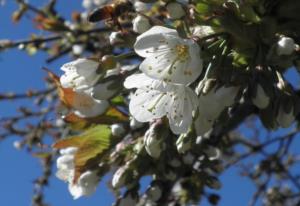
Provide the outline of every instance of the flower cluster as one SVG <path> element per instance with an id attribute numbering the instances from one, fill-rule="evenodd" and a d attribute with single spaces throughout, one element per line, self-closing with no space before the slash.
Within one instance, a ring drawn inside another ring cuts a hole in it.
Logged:
<path id="1" fill-rule="evenodd" d="M 175 30 L 160 26 L 155 26 L 139 36 L 136 41 L 134 47 L 136 53 L 146 59 L 140 65 L 140 70 L 144 73 L 131 75 L 125 80 L 124 85 L 127 89 L 137 88 L 136 92 L 131 97 L 129 108 L 130 112 L 139 122 L 147 122 L 167 116 L 171 129 L 175 134 L 186 133 L 192 122 L 192 116 L 198 105 L 198 100 L 195 92 L 188 86 L 197 79 L 202 71 L 202 62 L 200 54 L 200 49 L 196 42 L 190 39 L 182 39 Z"/>
<path id="2" fill-rule="evenodd" d="M 293 123 L 298 111 L 296 104 L 298 99 L 293 97 L 293 90 L 276 68 L 294 61 L 293 54 L 298 47 L 293 39 L 283 35 L 274 37 L 268 48 L 268 54 L 264 59 L 257 50 L 258 46 L 251 38 L 241 44 L 242 34 L 234 25 L 241 23 L 240 19 L 235 21 L 217 17 L 216 23 L 211 26 L 201 24 L 207 19 L 205 15 L 200 22 L 201 12 L 184 1 L 169 1 L 156 3 L 152 1 L 120 1 L 118 5 L 105 5 L 106 1 L 84 0 L 83 5 L 88 11 L 96 5 L 102 5 L 88 17 L 92 23 L 107 17 L 106 24 L 111 26 L 104 36 L 110 48 L 99 52 L 99 56 L 90 58 L 79 58 L 62 66 L 64 74 L 60 77 L 58 85 L 61 98 L 73 116 L 67 115 L 66 120 L 86 128 L 92 125 L 109 125 L 109 132 L 103 131 L 104 137 L 93 131 L 97 135 L 86 142 L 72 142 L 88 156 L 81 165 L 88 167 L 80 170 L 81 174 L 79 178 L 75 178 L 74 154 L 78 150 L 70 148 L 61 151 L 62 156 L 57 159 L 58 177 L 68 182 L 70 191 L 74 198 L 90 194 L 94 191 L 100 175 L 90 169 L 101 168 L 101 172 L 114 172 L 111 185 L 114 191 L 126 186 L 128 190 L 117 202 L 118 205 L 138 204 L 137 179 L 148 173 L 152 173 L 153 181 L 141 201 L 152 203 L 158 201 L 164 195 L 163 181 L 172 182 L 179 181 L 181 174 L 192 171 L 195 179 L 201 177 L 204 184 L 194 185 L 202 192 L 204 185 L 217 190 L 222 186 L 215 175 L 221 171 L 220 160 L 222 152 L 218 144 L 214 145 L 206 139 L 211 135 L 223 136 L 222 130 L 229 132 L 234 111 L 243 106 L 260 117 L 264 125 L 269 128 L 288 127 Z M 164 10 L 162 20 L 151 16 L 150 3 Z M 80 56 L 83 52 L 78 48 L 73 48 L 73 52 Z M 153 169 L 153 160 L 164 165 Z M 122 22 L 122 17 L 129 19 L 129 24 Z M 229 7 L 225 2 L 222 6 L 226 12 Z M 100 153 L 98 153 L 93 145 L 96 141 Z M 87 148 L 92 150 L 92 154 L 86 153 Z M 263 58 L 267 63 L 260 63 Z M 213 172 L 209 167 L 215 167 Z M 244 20 L 245 16 L 239 17 Z"/>

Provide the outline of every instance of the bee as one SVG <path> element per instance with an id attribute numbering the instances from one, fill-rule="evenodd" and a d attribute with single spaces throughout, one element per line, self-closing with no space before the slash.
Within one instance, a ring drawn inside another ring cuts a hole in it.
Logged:
<path id="1" fill-rule="evenodd" d="M 118 17 L 124 14 L 125 13 L 132 11 L 134 11 L 133 6 L 131 2 L 127 0 L 116 0 L 114 3 L 106 5 L 102 7 L 96 9 L 89 14 L 88 19 L 89 22 L 96 22 L 109 19 L 112 20 L 117 21 Z"/>

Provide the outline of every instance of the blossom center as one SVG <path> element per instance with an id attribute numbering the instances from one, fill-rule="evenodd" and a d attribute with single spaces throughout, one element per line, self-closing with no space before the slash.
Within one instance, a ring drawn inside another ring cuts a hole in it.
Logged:
<path id="1" fill-rule="evenodd" d="M 179 45 L 181 44 L 177 45 L 176 44 L 175 49 L 176 53 L 179 59 L 182 60 L 182 61 L 187 59 L 189 55 L 188 48 L 188 46 L 186 45 Z"/>

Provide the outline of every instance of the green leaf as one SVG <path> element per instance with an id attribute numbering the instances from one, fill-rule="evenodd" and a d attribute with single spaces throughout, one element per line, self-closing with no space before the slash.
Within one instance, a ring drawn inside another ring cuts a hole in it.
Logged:
<path id="1" fill-rule="evenodd" d="M 123 97 L 119 95 L 120 96 L 117 96 L 112 99 L 111 98 L 111 103 L 114 105 L 124 105 L 125 99 L 124 101 L 124 97 Z"/>
<path id="2" fill-rule="evenodd" d="M 123 123 L 128 121 L 128 117 L 117 109 L 113 107 L 111 107 L 103 114 L 95 117 L 85 118 L 80 117 L 73 113 L 71 113 L 67 115 L 64 117 L 64 121 L 68 123 L 74 130 L 81 130 L 85 128 L 89 127 L 96 124 L 108 124 L 108 125 L 116 123 Z"/>
<path id="3" fill-rule="evenodd" d="M 97 167 L 101 158 L 104 154 L 108 150 L 112 144 L 112 139 L 111 130 L 108 126 L 104 125 L 99 125 L 90 128 L 80 135 L 71 137 L 61 140 L 54 144 L 53 148 L 61 149 L 69 147 L 74 147 L 79 148 L 75 154 L 74 162 L 75 164 L 75 171 L 74 182 L 76 182 L 82 173 L 89 169 Z"/>
<path id="4" fill-rule="evenodd" d="M 208 4 L 202 3 L 198 3 L 196 6 L 196 11 L 200 13 L 200 15 L 202 15 L 209 14 L 210 12 L 210 6 Z"/>

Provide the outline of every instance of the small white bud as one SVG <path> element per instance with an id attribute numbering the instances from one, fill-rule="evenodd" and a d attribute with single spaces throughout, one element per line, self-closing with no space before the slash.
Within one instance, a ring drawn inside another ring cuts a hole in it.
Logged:
<path id="1" fill-rule="evenodd" d="M 209 160 L 212 161 L 219 159 L 221 155 L 221 151 L 217 148 L 216 147 L 208 146 L 208 148 L 204 150 L 204 151 L 208 157 Z"/>
<path id="2" fill-rule="evenodd" d="M 83 53 L 84 49 L 83 45 L 77 44 L 76 44 L 72 46 L 72 53 L 75 55 L 81 55 Z"/>
<path id="3" fill-rule="evenodd" d="M 55 125 L 57 127 L 63 127 L 65 124 L 64 120 L 60 118 L 58 118 L 57 120 L 56 118 Z"/>
<path id="4" fill-rule="evenodd" d="M 281 109 L 280 107 L 276 118 L 277 122 L 281 127 L 286 128 L 290 127 L 291 125 L 294 121 L 295 120 L 294 109 L 292 108 L 290 112 L 286 113 L 282 107 L 281 105 Z"/>
<path id="5" fill-rule="evenodd" d="M 19 44 L 18 47 L 19 50 L 21 50 L 25 49 L 25 45 L 23 44 Z"/>
<path id="6" fill-rule="evenodd" d="M 19 141 L 14 141 L 13 144 L 14 148 L 18 150 L 20 150 L 22 147 L 22 143 Z"/>
<path id="7" fill-rule="evenodd" d="M 130 121 L 130 128 L 134 130 L 137 129 L 138 129 L 144 126 L 144 123 L 138 121 L 134 118 L 132 117 Z"/>
<path id="8" fill-rule="evenodd" d="M 137 33 L 143 33 L 147 31 L 147 30 L 151 28 L 151 25 L 148 19 L 145 17 L 141 15 L 137 15 L 133 20 L 132 22 L 133 26 L 133 31 Z"/>
<path id="9" fill-rule="evenodd" d="M 158 158 L 160 155 L 162 151 L 162 143 L 160 139 L 158 139 L 157 135 L 156 135 L 154 130 L 151 126 L 146 132 L 144 138 L 144 142 L 146 151 L 150 156 L 154 158 Z"/>
<path id="10" fill-rule="evenodd" d="M 121 124 L 115 124 L 111 125 L 111 131 L 114 136 L 122 136 L 126 131 L 123 125 Z"/>
<path id="11" fill-rule="evenodd" d="M 296 47 L 295 43 L 293 39 L 289 37 L 281 37 L 279 41 L 277 43 L 277 54 L 280 55 L 291 55 L 294 51 Z"/>
<path id="12" fill-rule="evenodd" d="M 127 166 L 122 166 L 124 167 L 120 167 L 114 174 L 112 180 L 112 186 L 115 188 L 119 188 L 123 186 L 124 186 L 125 182 L 125 177 L 126 179 L 125 173 L 128 168 Z"/>
<path id="13" fill-rule="evenodd" d="M 135 1 L 134 6 L 135 10 L 138 12 L 142 12 L 147 11 L 148 7 L 147 9 L 147 4 L 139 1 Z"/>
<path id="14" fill-rule="evenodd" d="M 252 97 L 252 101 L 254 105 L 261 109 L 263 109 L 267 107 L 269 105 L 270 99 L 267 95 L 264 90 L 260 84 L 258 84 L 257 87 L 256 96 L 254 97 Z"/>
<path id="15" fill-rule="evenodd" d="M 122 38 L 121 37 L 121 33 L 119 32 L 112 32 L 109 37 L 110 44 L 113 45 L 123 42 Z"/>
<path id="16" fill-rule="evenodd" d="M 185 15 L 185 12 L 181 4 L 180 4 L 176 2 L 171 2 L 167 4 L 166 8 L 170 19 L 179 19 Z"/>
<path id="17" fill-rule="evenodd" d="M 82 4 L 82 8 L 83 7 L 86 9 L 90 9 L 93 5 L 93 4 L 92 0 L 83 0 Z"/>
<path id="18" fill-rule="evenodd" d="M 155 202 L 159 200 L 160 199 L 162 195 L 162 191 L 160 187 L 157 185 L 153 185 L 155 186 L 152 186 L 148 189 L 146 193 L 148 198 Z"/>

